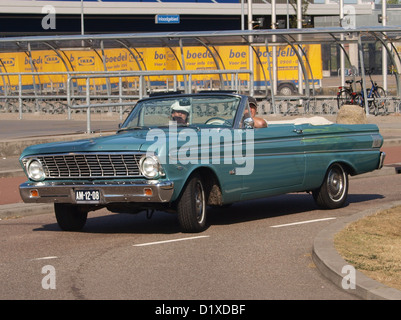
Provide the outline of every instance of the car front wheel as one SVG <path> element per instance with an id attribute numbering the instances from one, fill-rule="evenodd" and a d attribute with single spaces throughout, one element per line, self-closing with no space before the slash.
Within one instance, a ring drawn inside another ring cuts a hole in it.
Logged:
<path id="1" fill-rule="evenodd" d="M 57 222 L 61 229 L 65 231 L 78 231 L 82 229 L 86 223 L 87 217 L 88 212 L 81 207 L 76 205 L 65 204 L 59 203 L 55 203 L 54 206 L 55 214 Z"/>
<path id="2" fill-rule="evenodd" d="M 205 193 L 202 181 L 198 175 L 195 175 L 190 178 L 182 194 L 177 206 L 178 219 L 183 232 L 194 233 L 203 231 L 207 228 L 206 219 L 206 206 Z"/>
<path id="3" fill-rule="evenodd" d="M 325 178 L 321 186 L 317 189 L 312 192 L 315 201 L 319 207 L 327 209 L 332 209 L 339 208 L 343 206 L 347 198 L 348 190 L 348 174 L 340 164 L 333 164 L 328 170 L 325 176 Z"/>

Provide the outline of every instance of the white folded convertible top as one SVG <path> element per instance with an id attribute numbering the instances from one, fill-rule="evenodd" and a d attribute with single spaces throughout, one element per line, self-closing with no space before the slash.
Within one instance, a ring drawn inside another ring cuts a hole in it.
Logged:
<path id="1" fill-rule="evenodd" d="M 315 116 L 313 117 L 306 118 L 306 117 L 301 118 L 297 118 L 290 120 L 284 120 L 270 121 L 266 120 L 266 121 L 268 125 L 273 124 L 291 124 L 298 125 L 302 124 L 321 125 L 329 125 L 334 123 L 330 121 L 323 117 L 319 116 Z"/>

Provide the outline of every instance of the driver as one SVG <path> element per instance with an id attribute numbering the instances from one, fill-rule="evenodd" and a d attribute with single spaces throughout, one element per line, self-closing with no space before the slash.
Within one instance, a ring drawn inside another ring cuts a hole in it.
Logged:
<path id="1" fill-rule="evenodd" d="M 262 128 L 267 127 L 267 123 L 263 118 L 257 117 L 256 118 L 257 108 L 256 100 L 250 98 L 249 104 L 250 114 L 251 112 L 250 116 L 247 110 L 245 110 L 244 116 L 246 117 L 250 117 L 253 119 L 254 123 L 254 128 Z"/>
<path id="2" fill-rule="evenodd" d="M 253 119 L 254 123 L 254 127 L 256 128 L 260 128 L 267 127 L 267 123 L 264 119 L 257 117 L 256 116 L 257 108 L 256 104 L 252 103 L 250 103 L 250 106 L 251 116 Z"/>
<path id="3" fill-rule="evenodd" d="M 190 105 L 186 105 L 184 106 L 180 105 L 179 101 L 175 101 L 171 106 L 171 114 L 172 120 L 177 122 L 177 124 L 188 124 L 189 119 L 189 115 L 191 107 Z"/>

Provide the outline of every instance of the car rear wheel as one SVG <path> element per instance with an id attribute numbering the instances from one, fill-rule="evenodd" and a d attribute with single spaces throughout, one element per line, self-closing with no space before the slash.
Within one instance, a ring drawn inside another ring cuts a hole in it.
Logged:
<path id="1" fill-rule="evenodd" d="M 190 178 L 181 196 L 177 206 L 178 218 L 181 228 L 183 232 L 194 233 L 203 231 L 207 228 L 206 219 L 206 206 L 205 193 L 202 181 L 198 175 L 195 175 Z"/>
<path id="2" fill-rule="evenodd" d="M 327 209 L 332 209 L 339 208 L 343 206 L 347 198 L 348 192 L 348 174 L 340 164 L 333 164 L 328 170 L 326 174 L 325 178 L 321 186 L 317 189 L 312 192 L 315 201 L 319 207 Z"/>
<path id="3" fill-rule="evenodd" d="M 81 207 L 76 205 L 66 204 L 55 203 L 54 206 L 55 214 L 57 222 L 61 229 L 65 231 L 78 231 L 82 229 L 86 223 L 88 211 L 85 210 Z"/>

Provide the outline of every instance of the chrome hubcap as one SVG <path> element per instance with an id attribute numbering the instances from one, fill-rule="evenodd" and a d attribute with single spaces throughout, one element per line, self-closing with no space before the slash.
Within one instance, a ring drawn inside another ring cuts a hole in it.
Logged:
<path id="1" fill-rule="evenodd" d="M 335 167 L 330 170 L 327 180 L 328 188 L 328 192 L 329 196 L 333 201 L 337 201 L 341 200 L 344 195 L 345 187 L 345 179 L 343 171 L 339 168 Z"/>
<path id="2" fill-rule="evenodd" d="M 205 217 L 205 212 L 204 195 L 204 191 L 202 186 L 200 182 L 199 181 L 196 185 L 195 192 L 195 203 L 196 217 L 198 222 L 201 223 L 202 223 Z"/>

